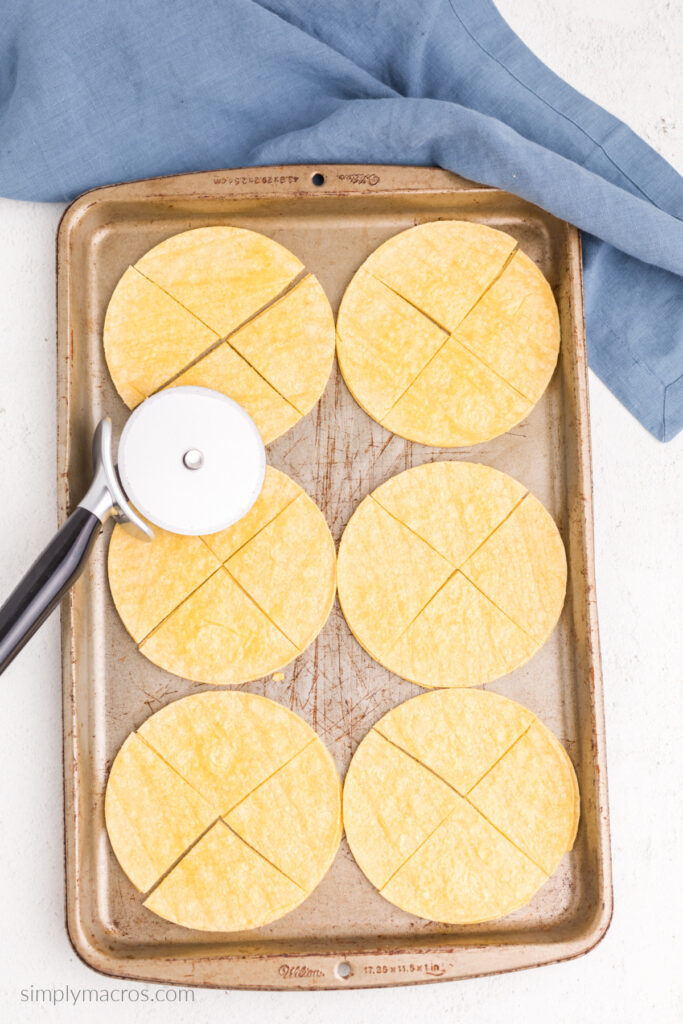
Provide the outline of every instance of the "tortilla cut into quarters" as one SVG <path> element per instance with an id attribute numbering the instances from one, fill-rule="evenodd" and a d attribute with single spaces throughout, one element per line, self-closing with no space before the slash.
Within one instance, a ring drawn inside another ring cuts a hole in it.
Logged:
<path id="1" fill-rule="evenodd" d="M 287 913 L 310 894 L 331 865 L 341 840 L 341 785 L 333 761 L 316 733 L 297 715 L 271 700 L 248 693 L 204 692 L 171 703 L 145 721 L 124 743 L 110 772 L 105 801 L 107 827 L 114 853 L 136 888 L 148 894 L 144 905 L 160 916 L 186 927 L 217 932 L 258 927 Z"/>
<path id="2" fill-rule="evenodd" d="M 222 821 L 218 821 L 181 860 L 144 901 L 144 906 L 165 919 L 188 928 L 206 931 L 237 931 L 256 928 L 282 916 L 301 902 L 307 894 L 234 834 Z"/>
<path id="3" fill-rule="evenodd" d="M 215 817 L 212 806 L 133 732 L 127 739 L 117 754 L 110 772 L 105 801 L 105 819 L 108 834 L 120 865 L 133 884 L 142 891 L 147 891 L 196 838 L 208 827 Z"/>
<path id="4" fill-rule="evenodd" d="M 135 268 L 129 266 L 117 285 L 106 312 L 103 337 L 105 354 L 110 374 L 118 392 L 127 406 L 133 408 L 159 388 L 217 341 L 220 336 L 197 319 L 163 290 L 140 274 Z"/>
<path id="5" fill-rule="evenodd" d="M 266 445 L 292 427 L 315 405 L 324 390 L 332 368 L 335 345 L 334 317 L 325 293 L 313 274 L 296 281 L 303 268 L 296 256 L 269 238 L 256 232 L 219 225 L 180 233 L 155 246 L 123 274 L 113 294 L 105 317 L 104 344 L 109 371 L 123 400 L 132 408 L 148 396 L 168 386 L 195 385 L 220 391 L 239 403 L 252 416 Z"/>
<path id="6" fill-rule="evenodd" d="M 286 248 L 261 233 L 229 226 L 199 228 L 173 235 L 147 252 L 135 265 L 139 271 L 167 292 L 219 336 L 225 336 L 279 295 L 303 269 L 302 263 Z"/>
<path id="7" fill-rule="evenodd" d="M 574 771 L 563 747 L 529 710 L 506 698 L 484 691 L 443 690 L 409 700 L 384 715 L 361 743 L 351 763 L 344 786 L 344 821 L 350 848 L 360 868 L 386 899 L 415 916 L 450 923 L 470 924 L 501 917 L 523 906 L 545 882 L 573 844 L 579 813 L 579 792 Z"/>
<path id="8" fill-rule="evenodd" d="M 349 389 L 363 409 L 387 429 L 420 444 L 452 447 L 476 444 L 502 434 L 525 418 L 545 391 L 557 360 L 560 342 L 559 315 L 550 286 L 534 263 L 518 250 L 512 236 L 480 224 L 463 221 L 442 221 L 419 225 L 388 240 L 367 259 L 351 281 L 342 300 L 337 321 L 337 350 L 340 367 Z"/>
<path id="9" fill-rule="evenodd" d="M 561 613 L 566 585 L 566 560 L 562 541 L 550 514 L 516 480 L 488 467 L 462 462 L 439 462 L 410 469 L 387 481 L 361 502 L 343 533 L 338 555 L 338 588 L 341 607 L 351 631 L 370 655 L 391 671 L 424 687 L 479 686 L 514 670 L 533 656 L 546 640 Z"/>
<path id="10" fill-rule="evenodd" d="M 120 525 L 113 530 L 108 561 L 112 596 L 124 624 L 139 646 L 140 652 L 162 668 L 194 681 L 215 684 L 236 684 L 268 675 L 294 660 L 315 638 L 329 616 L 335 593 L 336 560 L 333 540 L 321 511 L 292 479 L 268 466 L 262 491 L 249 513 L 234 526 L 206 538 L 175 535 L 156 529 L 152 542 L 129 536 Z"/>

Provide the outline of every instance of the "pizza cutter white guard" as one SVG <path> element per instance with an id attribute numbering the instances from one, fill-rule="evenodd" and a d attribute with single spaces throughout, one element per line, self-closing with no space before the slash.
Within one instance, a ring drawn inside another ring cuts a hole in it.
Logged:
<path id="1" fill-rule="evenodd" d="M 113 464 L 111 421 L 106 417 L 98 424 L 93 441 L 94 478 L 88 492 L 0 609 L 0 675 L 56 606 L 81 573 L 101 525 L 110 515 L 119 523 L 130 523 L 142 536 L 151 539 L 154 533 L 139 513 L 164 530 L 185 535 L 207 535 L 226 528 L 245 516 L 260 494 L 265 472 L 265 451 L 259 432 L 248 413 L 229 397 L 206 388 L 184 386 L 165 390 L 143 401 L 126 422 L 118 446 L 118 473 Z"/>

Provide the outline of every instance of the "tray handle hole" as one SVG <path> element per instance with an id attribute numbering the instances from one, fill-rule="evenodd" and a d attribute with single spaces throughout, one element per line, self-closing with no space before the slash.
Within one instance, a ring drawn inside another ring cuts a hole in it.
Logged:
<path id="1" fill-rule="evenodd" d="M 345 961 L 338 963 L 336 970 L 337 976 L 344 980 L 345 980 L 351 977 L 353 973 L 353 969 L 349 963 Z"/>
<path id="2" fill-rule="evenodd" d="M 319 172 L 315 172 L 312 176 L 311 180 L 313 185 L 318 187 L 323 185 L 325 181 L 325 178 L 323 174 Z"/>

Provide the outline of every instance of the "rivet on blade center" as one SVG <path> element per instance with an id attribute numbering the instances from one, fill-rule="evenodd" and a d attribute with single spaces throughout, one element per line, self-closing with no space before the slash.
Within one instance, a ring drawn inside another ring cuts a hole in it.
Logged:
<path id="1" fill-rule="evenodd" d="M 201 468 L 204 463 L 204 455 L 199 449 L 190 449 L 183 455 L 183 463 L 186 468 L 193 470 Z"/>

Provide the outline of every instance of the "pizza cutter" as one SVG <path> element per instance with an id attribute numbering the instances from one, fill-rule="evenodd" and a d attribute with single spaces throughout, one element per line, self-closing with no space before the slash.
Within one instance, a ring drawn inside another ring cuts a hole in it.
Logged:
<path id="1" fill-rule="evenodd" d="M 87 493 L 0 609 L 0 669 L 2 673 L 67 592 L 83 570 L 101 525 L 111 516 L 119 523 L 126 523 L 140 536 L 151 540 L 155 534 L 147 521 L 167 531 L 187 535 L 207 535 L 224 529 L 241 519 L 253 505 L 261 490 L 265 472 L 265 450 L 256 425 L 244 409 L 227 396 L 207 388 L 182 386 L 161 391 L 142 402 L 127 420 L 120 437 L 117 469 L 112 455 L 112 426 L 108 416 L 99 422 L 93 438 L 93 479 Z"/>

